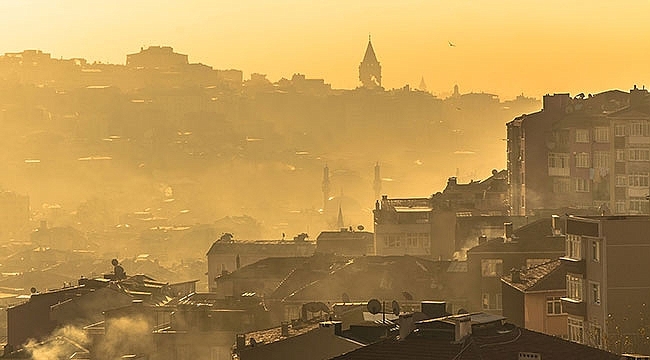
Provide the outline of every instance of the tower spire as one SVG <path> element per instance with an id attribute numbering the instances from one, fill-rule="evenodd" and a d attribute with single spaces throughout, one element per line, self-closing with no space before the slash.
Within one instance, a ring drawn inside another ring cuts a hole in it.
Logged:
<path id="1" fill-rule="evenodd" d="M 343 217 L 341 205 L 339 203 L 339 208 L 337 220 L 337 225 L 335 226 L 340 229 L 345 227 Z"/>
<path id="2" fill-rule="evenodd" d="M 378 200 L 381 196 L 381 188 L 382 182 L 381 184 L 380 166 L 379 162 L 377 162 L 374 169 L 374 182 L 373 186 L 375 194 L 375 200 Z"/>
<path id="3" fill-rule="evenodd" d="M 326 210 L 330 194 L 330 190 L 329 169 L 327 164 L 326 164 L 323 170 L 322 190 L 323 194 L 323 210 Z"/>
<path id="4" fill-rule="evenodd" d="M 381 66 L 376 56 L 371 40 L 371 35 L 369 34 L 367 47 L 362 61 L 359 67 L 359 78 L 364 88 L 372 89 L 381 88 Z"/>

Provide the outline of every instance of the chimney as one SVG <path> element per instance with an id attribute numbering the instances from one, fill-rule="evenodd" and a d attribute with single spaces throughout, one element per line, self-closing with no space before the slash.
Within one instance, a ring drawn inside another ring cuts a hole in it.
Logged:
<path id="1" fill-rule="evenodd" d="M 468 314 L 468 316 L 458 317 L 460 318 L 454 318 L 455 334 L 454 338 L 455 342 L 461 342 L 466 337 L 472 333 L 471 322 L 471 318 Z"/>
<path id="2" fill-rule="evenodd" d="M 457 185 L 457 177 L 451 177 L 449 178 L 448 179 L 448 185 L 446 186 L 453 186 Z"/>
<path id="3" fill-rule="evenodd" d="M 560 217 L 557 215 L 552 215 L 552 232 L 553 236 L 557 236 L 561 235 L 560 221 Z"/>
<path id="4" fill-rule="evenodd" d="M 331 321 L 324 321 L 319 323 L 320 327 L 323 328 L 329 328 L 333 327 L 334 329 L 334 334 L 338 336 L 342 336 L 342 322 L 340 321 L 335 321 L 329 320 Z"/>
<path id="5" fill-rule="evenodd" d="M 245 348 L 245 344 L 246 340 L 245 338 L 245 334 L 237 334 L 236 337 L 236 346 L 237 350 L 241 350 Z"/>
<path id="6" fill-rule="evenodd" d="M 521 275 L 521 271 L 518 269 L 513 268 L 510 272 L 511 274 L 513 284 L 514 283 L 520 283 L 522 282 Z"/>
<path id="7" fill-rule="evenodd" d="M 448 315 L 446 308 L 446 302 L 442 301 L 422 301 L 421 306 L 421 311 L 425 314 L 430 318 L 439 318 Z"/>
<path id="8" fill-rule="evenodd" d="M 487 236 L 485 235 L 481 235 L 478 237 L 478 241 L 479 245 L 483 244 L 487 242 Z"/>
<path id="9" fill-rule="evenodd" d="M 288 322 L 281 322 L 281 336 L 284 337 L 288 337 L 289 335 L 289 326 Z"/>
<path id="10" fill-rule="evenodd" d="M 513 230 L 513 226 L 512 222 L 507 222 L 505 223 L 504 224 L 504 233 L 505 241 L 510 241 L 512 240 Z"/>

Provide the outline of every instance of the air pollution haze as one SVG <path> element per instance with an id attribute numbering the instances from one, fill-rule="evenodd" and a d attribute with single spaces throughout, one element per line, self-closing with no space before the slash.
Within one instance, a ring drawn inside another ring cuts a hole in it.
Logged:
<path id="1" fill-rule="evenodd" d="M 229 1 L 29 1 L 0 2 L 0 30 L 6 35 L 0 45 L 0 306 L 6 359 L 23 349 L 39 360 L 69 357 L 71 352 L 92 353 L 92 358 L 223 359 L 235 354 L 242 360 L 270 358 L 259 348 L 296 335 L 323 336 L 323 360 L 396 335 L 386 325 L 386 307 L 366 306 L 391 301 L 396 324 L 405 311 L 429 318 L 457 315 L 441 326 L 461 326 L 466 312 L 484 311 L 471 321 L 494 331 L 491 345 L 528 341 L 520 309 L 513 310 L 502 283 L 525 294 L 525 278 L 563 272 L 556 284 L 569 284 L 537 299 L 544 327 L 530 329 L 600 348 L 643 351 L 645 327 L 618 334 L 631 338 L 607 347 L 607 323 L 645 309 L 645 302 L 627 304 L 627 313 L 600 309 L 595 316 L 568 317 L 562 297 L 593 297 L 585 311 L 606 308 L 604 268 L 589 273 L 601 279 L 568 275 L 558 259 L 566 253 L 581 262 L 589 251 L 592 266 L 603 264 L 609 220 L 606 215 L 647 215 L 650 101 L 644 82 L 650 77 L 649 2 L 483 1 Z M 382 336 L 349 334 L 381 323 Z M 563 240 L 570 222 L 585 222 L 571 227 L 584 232 Z M 511 312 L 514 326 L 491 317 Z M 414 317 L 402 329 L 403 336 L 419 326 Z M 343 332 L 356 341 L 335 344 Z M 612 232 L 608 241 L 626 237 Z M 573 212 L 599 220 L 575 218 Z"/>

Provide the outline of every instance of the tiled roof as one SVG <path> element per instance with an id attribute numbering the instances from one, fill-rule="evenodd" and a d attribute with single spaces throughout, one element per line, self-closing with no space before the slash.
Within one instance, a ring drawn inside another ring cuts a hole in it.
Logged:
<path id="1" fill-rule="evenodd" d="M 282 335 L 281 326 L 250 332 L 245 334 L 246 342 L 247 344 L 251 338 L 255 340 L 258 344 L 267 344 L 282 340 L 288 338 Z M 318 322 L 303 324 L 295 326 L 291 325 L 288 326 L 288 337 L 294 337 L 306 333 L 319 327 L 320 326 Z"/>
<path id="2" fill-rule="evenodd" d="M 558 259 L 525 269 L 520 272 L 520 277 L 521 281 L 515 282 L 512 281 L 512 274 L 503 277 L 502 280 L 509 285 L 523 292 L 527 291 L 546 290 L 560 290 L 565 288 L 565 276 L 566 274 L 560 271 L 561 263 L 559 259 Z"/>

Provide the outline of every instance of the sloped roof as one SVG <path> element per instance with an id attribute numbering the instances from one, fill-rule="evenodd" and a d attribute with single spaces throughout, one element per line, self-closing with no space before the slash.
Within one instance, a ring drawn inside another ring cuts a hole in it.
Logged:
<path id="1" fill-rule="evenodd" d="M 553 290 L 561 290 L 566 288 L 565 281 L 566 272 L 561 271 L 561 261 L 558 259 L 525 269 L 520 272 L 520 277 L 521 281 L 513 283 L 511 274 L 503 277 L 502 281 L 516 289 L 523 292 L 530 291 Z"/>
<path id="2" fill-rule="evenodd" d="M 421 335 L 415 332 L 402 340 L 388 339 L 350 352 L 333 359 L 345 359 L 366 360 L 383 358 L 387 359 L 406 360 L 426 359 L 435 360 L 489 360 L 518 359 L 520 352 L 540 354 L 543 360 L 589 359 L 618 360 L 621 356 L 601 350 L 565 340 L 560 338 L 520 328 L 515 327 L 510 330 L 482 335 L 472 334 L 462 342 L 454 342 L 442 337 Z"/>
<path id="3" fill-rule="evenodd" d="M 485 253 L 495 253 L 507 251 L 512 252 L 555 252 L 562 253 L 565 249 L 565 241 L 564 237 L 558 236 L 553 236 L 552 222 L 550 218 L 545 218 L 523 226 L 515 230 L 513 234 L 513 241 L 506 241 L 502 238 L 491 239 L 484 243 L 476 246 L 468 250 L 468 254 Z"/>
<path id="4" fill-rule="evenodd" d="M 340 299 L 343 293 L 347 294 L 351 300 L 367 300 L 371 298 L 385 298 L 402 299 L 404 292 L 410 292 L 416 298 L 428 298 L 443 297 L 444 293 L 448 290 L 443 275 L 448 269 L 448 262 L 440 262 L 409 256 L 367 256 L 356 258 L 331 271 L 314 276 L 314 280 L 310 282 L 301 281 L 303 287 L 293 287 L 291 293 L 285 290 L 280 294 L 285 296 L 280 298 L 275 292 L 272 297 L 293 301 L 321 301 L 325 299 L 335 300 Z"/>

